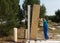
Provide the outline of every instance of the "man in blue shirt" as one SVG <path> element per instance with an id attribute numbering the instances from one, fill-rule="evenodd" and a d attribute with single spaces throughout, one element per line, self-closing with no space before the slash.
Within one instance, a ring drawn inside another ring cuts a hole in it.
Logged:
<path id="1" fill-rule="evenodd" d="M 46 19 L 42 18 L 41 20 L 43 21 L 43 25 L 44 31 L 43 29 L 44 33 L 44 36 L 46 40 L 49 38 L 48 35 L 48 24 Z"/>

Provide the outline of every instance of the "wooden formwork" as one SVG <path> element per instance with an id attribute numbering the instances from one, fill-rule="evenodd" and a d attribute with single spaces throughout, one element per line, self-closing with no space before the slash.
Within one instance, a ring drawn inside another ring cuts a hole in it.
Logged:
<path id="1" fill-rule="evenodd" d="M 33 7 L 32 16 L 31 27 L 31 35 L 30 33 L 31 37 L 29 38 L 33 39 L 36 39 L 37 38 L 38 30 L 38 22 L 40 11 L 40 5 L 36 5 L 36 3 Z"/>

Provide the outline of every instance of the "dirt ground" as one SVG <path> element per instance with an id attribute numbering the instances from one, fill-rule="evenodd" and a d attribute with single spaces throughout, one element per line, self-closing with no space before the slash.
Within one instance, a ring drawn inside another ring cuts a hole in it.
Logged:
<path id="1" fill-rule="evenodd" d="M 60 40 L 60 29 L 58 29 L 54 30 L 54 31 L 49 29 L 48 33 L 49 37 L 49 39 L 54 40 Z M 3 37 L 1 38 L 0 36 L 0 43 L 15 43 L 14 40 L 14 36 L 12 35 L 13 36 Z M 25 34 L 23 30 L 23 33 L 21 29 L 18 29 L 18 42 L 16 43 L 25 43 L 26 40 L 24 36 Z M 41 30 L 38 30 L 38 34 L 37 39 L 44 40 L 44 36 L 43 29 L 39 29 Z M 23 29 L 24 29 L 24 28 L 23 27 Z"/>

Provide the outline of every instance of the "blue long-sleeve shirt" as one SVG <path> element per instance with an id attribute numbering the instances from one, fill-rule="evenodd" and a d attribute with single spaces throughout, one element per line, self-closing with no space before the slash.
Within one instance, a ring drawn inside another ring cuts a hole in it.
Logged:
<path id="1" fill-rule="evenodd" d="M 48 29 L 48 24 L 46 20 L 44 20 L 43 23 L 44 31 L 46 32 Z"/>

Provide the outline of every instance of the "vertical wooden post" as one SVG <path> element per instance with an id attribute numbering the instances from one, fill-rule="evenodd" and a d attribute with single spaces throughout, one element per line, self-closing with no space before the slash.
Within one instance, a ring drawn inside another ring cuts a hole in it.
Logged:
<path id="1" fill-rule="evenodd" d="M 38 22 L 40 11 L 40 5 L 34 5 L 33 7 L 32 18 L 31 30 L 31 39 L 36 39 L 37 37 L 38 32 L 37 34 L 38 30 L 37 32 L 38 29 Z"/>
<path id="2" fill-rule="evenodd" d="M 28 5 L 28 43 L 30 43 L 30 5 Z"/>
<path id="3" fill-rule="evenodd" d="M 25 33 L 25 39 L 27 39 L 28 35 L 27 36 L 28 32 L 26 28 Z"/>
<path id="4" fill-rule="evenodd" d="M 14 28 L 14 41 L 17 42 L 17 28 Z"/>

